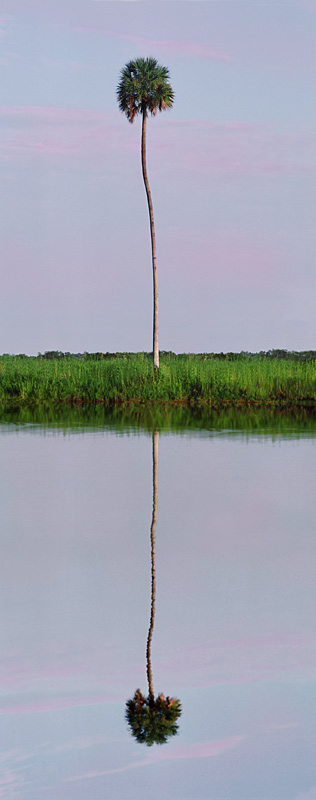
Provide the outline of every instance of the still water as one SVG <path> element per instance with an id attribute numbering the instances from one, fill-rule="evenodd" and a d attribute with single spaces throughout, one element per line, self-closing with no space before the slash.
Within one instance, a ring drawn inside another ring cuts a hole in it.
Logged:
<path id="1" fill-rule="evenodd" d="M 266 427 L 256 431 L 214 426 L 154 432 L 134 425 L 23 425 L 6 422 L 0 425 L 1 563 L 0 798 L 7 800 L 233 800 L 316 800 L 316 720 L 315 709 L 316 647 L 316 525 L 315 469 L 316 428 L 291 424 L 282 433 Z M 131 735 L 125 716 L 126 703 L 138 687 L 147 696 L 148 666 L 146 652 L 152 600 L 151 560 L 153 541 L 155 545 L 155 614 L 150 656 L 154 694 L 181 700 L 178 732 L 164 744 L 142 745 Z"/>

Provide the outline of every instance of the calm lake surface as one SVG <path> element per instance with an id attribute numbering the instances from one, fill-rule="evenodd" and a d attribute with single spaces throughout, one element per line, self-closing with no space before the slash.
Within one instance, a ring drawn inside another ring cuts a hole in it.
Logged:
<path id="1" fill-rule="evenodd" d="M 180 699 L 182 707 L 178 734 L 163 745 L 140 745 L 131 735 L 125 719 L 125 704 L 138 687 L 147 694 L 146 646 L 151 606 L 151 529 L 153 505 L 153 469 L 152 430 L 115 419 L 115 423 L 69 422 L 26 424 L 6 418 L 0 425 L 1 517 L 0 560 L 1 577 L 0 636 L 1 641 L 0 798 L 7 800 L 250 800 L 316 800 L 316 635 L 316 502 L 315 481 L 316 423 L 252 424 L 202 422 L 161 425 L 156 437 L 159 459 L 156 537 L 156 612 L 151 653 L 154 691 Z"/>

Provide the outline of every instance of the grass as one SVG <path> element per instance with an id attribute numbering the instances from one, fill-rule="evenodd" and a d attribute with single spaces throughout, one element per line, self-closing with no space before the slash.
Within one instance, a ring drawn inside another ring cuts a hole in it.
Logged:
<path id="1" fill-rule="evenodd" d="M 84 354 L 83 356 L 57 353 L 49 353 L 35 357 L 0 355 L 0 402 L 2 407 L 34 406 L 38 404 L 63 405 L 102 405 L 108 408 L 127 405 L 178 404 L 191 407 L 258 406 L 268 405 L 282 407 L 305 406 L 316 406 L 316 356 L 302 358 L 297 354 L 275 357 L 276 350 L 270 354 L 249 355 L 223 354 L 217 356 L 213 354 L 188 355 L 162 354 L 158 373 L 153 372 L 150 354 Z"/>

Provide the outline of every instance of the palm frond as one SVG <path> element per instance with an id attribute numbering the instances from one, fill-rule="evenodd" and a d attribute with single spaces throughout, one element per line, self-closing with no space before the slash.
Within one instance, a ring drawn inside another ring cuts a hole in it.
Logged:
<path id="1" fill-rule="evenodd" d="M 120 79 L 117 88 L 117 98 L 120 111 L 125 114 L 131 124 L 134 120 L 135 116 L 141 113 L 156 115 L 157 110 L 162 111 L 173 106 L 174 98 L 174 93 L 170 83 L 169 74 L 169 70 L 165 67 L 159 64 L 155 58 L 150 57 L 146 59 L 142 58 L 138 58 L 127 63 L 120 73 Z"/>
<path id="2" fill-rule="evenodd" d="M 128 700 L 126 704 L 126 720 L 132 734 L 138 742 L 151 746 L 155 743 L 160 744 L 166 743 L 169 737 L 177 734 L 178 730 L 178 726 L 177 721 L 182 711 L 181 703 L 178 699 L 169 697 L 165 698 L 163 694 L 160 695 L 155 699 L 149 695 L 146 699 L 138 689 L 135 693 L 133 698 Z"/>

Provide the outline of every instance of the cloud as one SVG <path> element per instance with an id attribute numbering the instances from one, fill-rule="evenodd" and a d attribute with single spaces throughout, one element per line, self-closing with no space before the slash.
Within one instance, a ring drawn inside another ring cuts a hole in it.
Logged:
<path id="1" fill-rule="evenodd" d="M 194 56 L 214 60 L 227 61 L 231 59 L 226 53 L 210 46 L 188 41 L 168 40 L 158 40 L 125 34 L 119 34 L 109 31 L 112 36 L 121 39 L 131 41 L 148 51 L 150 49 L 154 50 L 158 49 L 173 54 L 177 54 L 189 56 Z"/>
<path id="2" fill-rule="evenodd" d="M 0 41 L 2 41 L 3 47 L 0 57 L 0 65 L 5 67 L 9 66 L 14 62 L 21 59 L 21 55 L 13 50 L 11 44 L 11 38 L 12 19 L 9 15 L 7 16 L 0 16 Z"/>
<path id="3" fill-rule="evenodd" d="M 316 12 L 316 8 L 315 1 L 313 0 L 297 0 L 297 4 L 299 8 L 310 11 L 310 12 L 315 14 Z"/>
<path id="4" fill-rule="evenodd" d="M 60 158 L 68 156 L 97 158 L 101 154 L 109 152 L 113 146 L 117 149 L 120 138 L 124 133 L 117 122 L 119 113 L 85 109 L 72 109 L 40 106 L 16 106 L 0 108 L 0 124 L 4 131 L 2 138 L 0 153 L 6 160 L 19 157 L 35 157 L 55 156 Z"/>
<path id="5" fill-rule="evenodd" d="M 183 688 L 209 688 L 226 684 L 231 686 L 235 685 L 259 683 L 281 679 L 288 680 L 313 680 L 315 659 L 315 638 L 311 635 L 305 636 L 295 632 L 286 636 L 281 633 L 262 636 L 222 640 L 218 638 L 200 645 L 186 646 L 179 650 L 177 656 L 166 664 L 162 661 L 158 662 L 157 667 L 171 678 L 175 673 L 178 677 L 179 695 Z M 190 677 L 188 685 L 188 673 Z"/>
<path id="6" fill-rule="evenodd" d="M 0 797 L 4 800 L 14 800 L 17 798 L 25 797 L 26 786 L 30 784 L 25 775 L 25 773 L 29 768 L 33 758 L 43 753 L 47 747 L 46 743 L 42 744 L 29 750 L 18 749 L 3 751 L 0 757 L 1 768 L 0 783 Z"/>
<path id="7" fill-rule="evenodd" d="M 229 737 L 225 739 L 217 740 L 179 747 L 175 746 L 173 748 L 166 751 L 157 750 L 147 758 L 124 766 L 103 771 L 95 771 L 65 779 L 70 782 L 79 781 L 86 779 L 90 779 L 107 775 L 125 772 L 137 768 L 154 764 L 160 763 L 167 760 L 180 760 L 216 757 L 238 745 L 247 738 L 244 734 L 233 737 Z"/>
<path id="8" fill-rule="evenodd" d="M 9 26 L 10 20 L 9 16 L 3 15 L 5 16 L 0 16 L 0 38 L 4 37 L 6 34 Z"/>
<path id="9" fill-rule="evenodd" d="M 93 737 L 77 737 L 75 738 L 50 747 L 50 754 L 53 755 L 65 754 L 65 753 L 74 751 L 90 749 L 99 745 L 103 746 L 115 742 L 115 739 L 103 736 L 95 736 Z"/>
<path id="10" fill-rule="evenodd" d="M 4 106 L 0 108 L 0 117 L 15 119 L 22 118 L 26 121 L 34 119 L 41 121 L 45 120 L 58 122 L 59 124 L 63 125 L 67 122 L 75 123 L 79 121 L 94 120 L 98 120 L 103 119 L 105 112 L 87 109 L 73 109 L 49 106 Z"/>
<path id="11" fill-rule="evenodd" d="M 21 781 L 20 775 L 15 773 L 12 771 L 6 771 L 0 778 L 0 798 L 13 800 L 13 798 L 20 796 L 20 790 L 23 785 L 23 781 Z M 16 790 L 19 790 L 17 795 Z"/>
<path id="12" fill-rule="evenodd" d="M 200 172 L 207 174 L 244 176 L 257 175 L 270 175 L 276 177 L 291 174 L 308 174 L 315 170 L 316 156 L 316 139 L 314 130 L 304 130 L 281 132 L 266 124 L 246 124 L 233 121 L 217 124 L 202 120 L 178 122 L 168 118 L 162 120 L 162 126 L 168 126 L 168 130 L 164 137 L 172 151 L 171 163 L 167 163 L 187 171 Z M 157 127 L 153 128 L 150 138 L 154 144 L 159 141 Z"/>
<path id="13" fill-rule="evenodd" d="M 105 704 L 109 702 L 115 702 L 119 698 L 114 696 L 101 693 L 100 694 L 74 695 L 59 696 L 43 698 L 38 697 L 33 700 L 22 700 L 18 698 L 15 700 L 8 699 L 7 704 L 3 703 L 0 709 L 0 715 L 14 714 L 45 713 L 58 710 L 63 710 L 74 707 L 90 706 L 94 705 Z"/>
<path id="14" fill-rule="evenodd" d="M 217 175 L 242 177 L 251 176 L 269 176 L 277 178 L 291 174 L 310 174 L 315 171 L 316 155 L 316 140 L 314 129 L 280 132 L 266 125 L 244 123 L 233 121 L 217 124 L 204 120 L 173 120 L 169 113 L 159 118 L 159 125 L 153 120 L 149 133 L 151 170 L 160 172 L 174 170 L 207 176 Z M 140 125 L 129 125 L 118 110 L 75 109 L 39 106 L 16 106 L 0 108 L 0 125 L 3 129 L 0 152 L 4 160 L 53 157 L 67 159 L 67 165 L 71 164 L 71 157 L 81 169 L 88 163 L 125 172 L 128 164 L 132 169 L 137 161 L 122 163 L 122 158 L 131 151 L 139 151 Z"/>
<path id="15" fill-rule="evenodd" d="M 220 755 L 228 750 L 233 748 L 246 739 L 246 735 L 240 735 L 233 737 L 229 737 L 224 739 L 208 741 L 208 742 L 185 746 L 177 748 L 173 751 L 164 753 L 160 759 L 160 757 L 156 760 L 168 760 L 194 758 L 207 758 Z"/>
<path id="16" fill-rule="evenodd" d="M 228 54 L 214 47 L 200 43 L 189 41 L 173 40 L 163 39 L 159 40 L 130 34 L 126 34 L 107 29 L 97 27 L 81 26 L 75 26 L 71 29 L 78 33 L 91 33 L 104 35 L 112 37 L 121 41 L 128 41 L 134 43 L 137 47 L 142 48 L 145 52 L 157 50 L 175 55 L 191 56 L 210 60 L 223 61 L 230 61 L 231 59 Z"/>
<path id="17" fill-rule="evenodd" d="M 280 731 L 290 730 L 300 728 L 302 727 L 302 723 L 292 722 L 294 723 L 288 722 L 290 723 L 273 723 L 267 726 L 266 726 L 265 730 L 269 731 L 273 730 Z"/>
<path id="18" fill-rule="evenodd" d="M 56 58 L 47 57 L 43 57 L 42 62 L 45 66 L 62 71 L 66 69 L 73 74 L 77 74 L 86 73 L 90 74 L 94 72 L 98 69 L 96 65 L 90 61 L 91 62 L 85 62 L 73 59 L 71 60 L 67 59 L 67 61 Z"/>
<path id="19" fill-rule="evenodd" d="M 301 792 L 296 796 L 295 800 L 316 800 L 316 785 L 305 791 Z"/>
<path id="20" fill-rule="evenodd" d="M 8 51 L 5 51 L 0 59 L 0 64 L 3 66 L 8 66 L 14 61 L 22 59 L 21 55 L 15 52 L 6 50 Z"/>
<path id="21" fill-rule="evenodd" d="M 227 230 L 213 230 L 211 237 L 208 230 L 190 230 L 182 231 L 179 227 L 170 231 L 169 252 L 170 257 L 177 265 L 177 252 L 180 238 L 185 251 L 185 256 L 178 268 L 182 276 L 189 280 L 192 273 L 192 264 L 194 264 L 194 272 L 196 281 L 202 279 L 205 285 L 220 286 L 225 282 L 231 286 L 240 286 L 240 281 L 244 284 L 258 288 L 262 286 L 262 281 L 270 280 L 280 259 L 280 249 L 268 242 L 265 236 L 256 234 L 250 231 L 244 232 L 231 228 L 228 235 Z M 210 260 L 213 266 L 210 271 Z"/>

